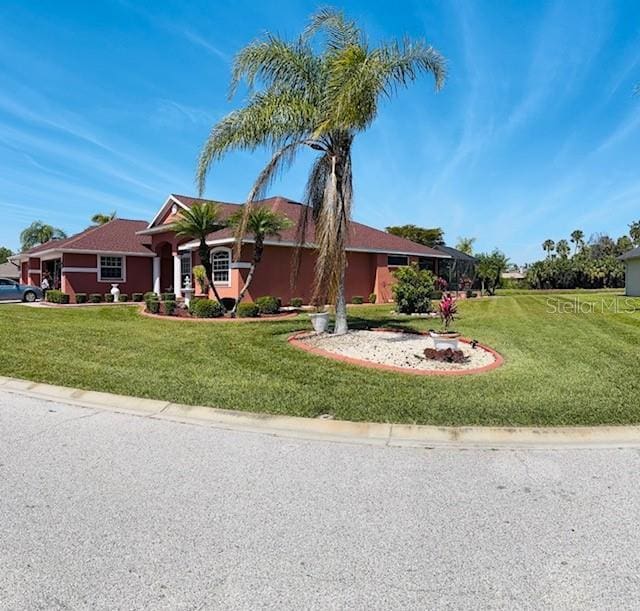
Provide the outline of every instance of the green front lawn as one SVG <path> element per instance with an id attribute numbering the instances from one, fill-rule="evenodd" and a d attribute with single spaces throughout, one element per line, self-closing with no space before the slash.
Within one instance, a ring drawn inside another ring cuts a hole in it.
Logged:
<path id="1" fill-rule="evenodd" d="M 13 305 L 0 306 L 0 374 L 50 383 L 217 407 L 313 417 L 328 412 L 341 419 L 427 423 L 431 424 L 554 425 L 640 422 L 640 301 L 620 301 L 622 311 L 615 313 L 607 309 L 614 297 L 611 293 L 574 295 L 519 295 L 461 302 L 458 330 L 494 347 L 506 357 L 504 366 L 489 373 L 457 377 L 424 377 L 382 372 L 343 364 L 301 352 L 285 343 L 290 332 L 310 327 L 305 315 L 298 319 L 264 323 L 188 323 L 144 318 L 133 308 L 40 309 Z M 353 326 L 391 324 L 425 330 L 434 322 L 391 317 L 389 306 L 350 307 Z M 577 299 L 583 313 L 556 313 L 559 307 L 570 309 Z"/>

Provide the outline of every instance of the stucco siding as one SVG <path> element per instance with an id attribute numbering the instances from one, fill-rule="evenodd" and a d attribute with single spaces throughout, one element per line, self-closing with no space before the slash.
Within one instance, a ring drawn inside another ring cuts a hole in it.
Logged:
<path id="1" fill-rule="evenodd" d="M 632 259 L 625 262 L 626 271 L 625 290 L 627 296 L 640 296 L 640 259 Z"/>

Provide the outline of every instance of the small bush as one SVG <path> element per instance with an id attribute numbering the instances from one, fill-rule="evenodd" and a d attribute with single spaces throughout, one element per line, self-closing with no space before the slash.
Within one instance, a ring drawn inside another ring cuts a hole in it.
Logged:
<path id="1" fill-rule="evenodd" d="M 119 302 L 127 302 L 129 299 L 128 294 L 122 293 L 120 293 L 119 298 Z"/>
<path id="2" fill-rule="evenodd" d="M 467 298 L 471 298 L 474 297 L 474 294 L 472 290 L 471 289 L 467 289 L 465 293 L 465 294 Z"/>
<path id="3" fill-rule="evenodd" d="M 132 294 L 132 301 L 135 302 L 142 302 L 144 298 L 144 294 L 142 293 L 137 292 Z"/>
<path id="4" fill-rule="evenodd" d="M 239 304 L 236 312 L 238 317 L 242 318 L 247 317 L 251 318 L 259 316 L 259 309 L 256 304 L 251 302 L 246 303 L 241 303 Z"/>
<path id="5" fill-rule="evenodd" d="M 434 276 L 429 270 L 420 270 L 417 265 L 413 265 L 401 267 L 395 270 L 393 274 L 396 281 L 392 289 L 398 312 L 403 314 L 426 313 L 431 311 L 431 302 L 430 298 L 434 290 Z"/>
<path id="6" fill-rule="evenodd" d="M 255 302 L 259 310 L 260 314 L 270 315 L 278 313 L 279 309 L 278 301 L 275 297 L 271 296 L 263 296 L 256 299 Z"/>
<path id="7" fill-rule="evenodd" d="M 172 292 L 162 292 L 160 296 L 160 300 L 163 301 L 175 301 L 176 298 L 174 293 Z"/>
<path id="8" fill-rule="evenodd" d="M 170 316 L 174 315 L 176 308 L 177 305 L 175 300 L 165 300 L 167 301 L 163 301 L 163 308 L 164 314 Z"/>
<path id="9" fill-rule="evenodd" d="M 100 303 L 104 300 L 102 294 L 97 293 L 93 293 L 89 295 L 89 302 L 92 303 Z"/>
<path id="10" fill-rule="evenodd" d="M 104 296 L 104 301 L 107 303 L 113 303 L 114 301 L 114 295 L 113 295 L 110 293 L 105 293 Z"/>
<path id="11" fill-rule="evenodd" d="M 69 304 L 69 295 L 59 290 L 50 290 L 46 292 L 46 301 L 51 303 L 62 304 Z"/>
<path id="12" fill-rule="evenodd" d="M 234 298 L 230 298 L 226 297 L 228 298 L 221 298 L 221 302 L 224 307 L 226 311 L 230 311 L 235 307 L 236 303 L 236 299 Z"/>
<path id="13" fill-rule="evenodd" d="M 439 290 L 435 290 L 431 292 L 430 298 L 434 300 L 438 300 L 442 299 L 443 293 L 443 291 Z"/>
<path id="14" fill-rule="evenodd" d="M 150 291 L 145 293 L 144 292 L 143 299 L 146 303 L 146 301 L 154 300 L 158 301 L 159 299 L 158 295 L 154 292 Z"/>
<path id="15" fill-rule="evenodd" d="M 82 304 L 86 303 L 88 299 L 88 295 L 85 293 L 76 293 L 75 297 L 76 303 L 81 304 Z"/>
<path id="16" fill-rule="evenodd" d="M 212 318 L 221 317 L 224 313 L 222 305 L 218 302 L 205 298 L 191 301 L 190 306 L 190 313 L 197 318 Z"/>
<path id="17" fill-rule="evenodd" d="M 160 311 L 160 301 L 156 300 L 148 300 L 144 303 L 146 303 L 146 311 L 153 314 L 158 314 Z"/>
<path id="18" fill-rule="evenodd" d="M 292 298 L 290 304 L 292 307 L 299 308 L 303 305 L 303 299 L 301 298 Z"/>
<path id="19" fill-rule="evenodd" d="M 354 296 L 352 299 L 352 304 L 356 304 L 359 305 L 364 303 L 364 297 L 360 296 Z"/>
<path id="20" fill-rule="evenodd" d="M 371 304 L 375 304 L 377 300 L 377 298 L 376 293 L 371 293 L 368 298 L 368 302 Z"/>

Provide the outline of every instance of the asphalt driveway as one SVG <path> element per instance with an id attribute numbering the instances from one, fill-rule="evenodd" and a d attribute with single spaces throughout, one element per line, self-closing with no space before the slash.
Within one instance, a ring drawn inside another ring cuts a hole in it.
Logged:
<path id="1" fill-rule="evenodd" d="M 397 449 L 276 438 L 265 435 L 233 432 L 63 405 L 2 393 L 0 399 L 0 607 L 9 609 L 116 608 L 138 609 L 265 608 L 635 608 L 640 592 L 640 485 L 640 455 L 637 450 L 510 451 Z"/>

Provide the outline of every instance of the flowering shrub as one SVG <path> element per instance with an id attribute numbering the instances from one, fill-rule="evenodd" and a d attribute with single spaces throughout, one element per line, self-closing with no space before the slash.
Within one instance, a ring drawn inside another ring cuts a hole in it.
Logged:
<path id="1" fill-rule="evenodd" d="M 449 294 L 442 297 L 438 307 L 438 313 L 443 324 L 445 331 L 448 331 L 451 324 L 455 319 L 457 314 L 457 305 L 455 299 Z"/>
<path id="2" fill-rule="evenodd" d="M 396 304 L 396 310 L 403 314 L 426 313 L 431 311 L 431 302 L 430 297 L 434 288 L 434 278 L 432 273 L 427 270 L 421 270 L 415 265 L 399 267 L 393 274 L 395 281 L 392 291 Z"/>
<path id="3" fill-rule="evenodd" d="M 446 291 L 448 287 L 448 283 L 447 280 L 441 277 L 437 277 L 436 280 L 436 289 L 440 291 Z"/>

